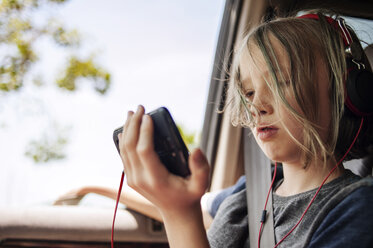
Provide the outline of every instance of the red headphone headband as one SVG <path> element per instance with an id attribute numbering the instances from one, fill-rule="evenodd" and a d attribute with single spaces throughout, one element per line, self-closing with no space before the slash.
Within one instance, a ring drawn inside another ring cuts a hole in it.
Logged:
<path id="1" fill-rule="evenodd" d="M 328 22 L 329 23 L 337 30 L 341 33 L 345 46 L 348 47 L 350 46 L 352 42 L 352 38 L 344 22 L 344 20 L 345 19 L 341 18 L 334 19 L 328 16 L 324 16 Z M 306 14 L 304 15 L 296 17 L 298 18 L 319 20 L 319 16 L 316 14 Z"/>

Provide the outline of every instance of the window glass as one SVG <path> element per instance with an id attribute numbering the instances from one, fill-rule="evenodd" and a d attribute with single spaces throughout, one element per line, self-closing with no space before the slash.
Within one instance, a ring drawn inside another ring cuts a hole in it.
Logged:
<path id="1" fill-rule="evenodd" d="M 224 5 L 224 0 L 199 0 L 178 1 L 166 0 L 152 1 L 140 0 L 134 1 L 112 0 L 108 1 L 92 0 L 72 0 L 62 4 L 37 7 L 31 14 L 33 25 L 39 25 L 51 17 L 56 18 L 53 35 L 40 38 L 34 47 L 35 60 L 30 71 L 24 78 L 22 86 L 17 90 L 0 90 L 0 152 L 1 156 L 0 177 L 0 206 L 20 206 L 51 203 L 60 195 L 72 189 L 86 185 L 96 185 L 118 188 L 122 164 L 112 139 L 112 131 L 124 123 L 128 110 L 135 110 L 138 104 L 143 104 L 150 111 L 161 106 L 166 106 L 185 133 L 197 138 L 202 128 L 204 113 L 217 38 Z M 77 67 L 82 68 L 79 75 L 89 75 L 77 78 L 74 91 L 56 86 L 56 79 L 66 78 L 65 83 L 71 82 Z M 80 45 L 66 49 L 65 39 L 74 39 L 75 32 L 66 34 L 57 25 L 62 25 L 68 30 L 77 29 L 80 37 Z M 80 59 L 67 75 L 62 68 L 68 63 L 66 58 L 73 55 Z M 0 55 L 5 61 L 9 47 L 0 43 Z M 58 46 L 51 44 L 52 38 L 60 40 Z M 13 27 L 21 28 L 22 23 L 17 22 Z M 99 69 L 95 70 L 90 63 L 94 63 Z M 23 51 L 27 54 L 27 46 Z M 5 32 L 1 29 L 0 36 Z"/>
<path id="2" fill-rule="evenodd" d="M 373 44 L 373 34 L 372 36 L 373 30 L 373 20 L 370 20 L 358 18 L 348 17 L 344 17 L 346 21 L 346 23 L 352 27 L 354 29 L 361 41 L 363 48 L 371 44 Z"/>

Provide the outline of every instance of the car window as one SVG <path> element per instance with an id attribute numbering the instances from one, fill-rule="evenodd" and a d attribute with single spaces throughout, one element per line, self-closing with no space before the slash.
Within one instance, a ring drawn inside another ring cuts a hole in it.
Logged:
<path id="1" fill-rule="evenodd" d="M 85 185 L 98 185 L 116 188 L 119 182 L 122 165 L 112 139 L 112 131 L 124 123 L 128 110 L 135 110 L 138 104 L 143 104 L 150 111 L 161 106 L 166 106 L 182 129 L 194 145 L 198 145 L 198 136 L 201 132 L 215 47 L 224 4 L 223 0 L 193 1 L 173 1 L 169 0 L 153 1 L 121 1 L 75 0 L 64 3 L 60 6 L 51 6 L 40 9 L 33 21 L 36 26 L 49 16 L 61 21 L 68 28 L 78 30 L 82 43 L 80 48 L 62 49 L 51 44 L 49 38 L 42 38 L 34 47 L 36 63 L 32 63 L 32 70 L 24 79 L 22 87 L 16 90 L 0 90 L 0 152 L 1 156 L 0 177 L 0 206 L 12 206 L 42 204 L 49 204 L 61 194 L 71 189 Z M 66 58 L 73 53 L 85 60 L 78 65 L 85 69 L 79 73 L 91 75 L 77 80 L 74 91 L 58 87 L 55 80 L 66 74 L 60 68 L 67 63 Z M 65 36 L 64 30 L 56 28 L 53 34 L 63 48 Z M 0 52 L 5 60 L 8 48 L 0 41 Z M 99 69 L 95 70 L 89 61 L 96 63 Z"/>
<path id="2" fill-rule="evenodd" d="M 351 17 L 343 17 L 345 18 L 347 23 L 356 31 L 356 33 L 360 39 L 363 47 L 364 48 L 370 44 L 373 44 L 373 20 L 364 19 Z"/>

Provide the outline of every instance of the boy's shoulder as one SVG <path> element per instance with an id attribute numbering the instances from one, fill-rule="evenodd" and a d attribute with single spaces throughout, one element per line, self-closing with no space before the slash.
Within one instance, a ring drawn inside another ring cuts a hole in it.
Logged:
<path id="1" fill-rule="evenodd" d="M 373 177 L 369 176 L 361 179 L 349 185 L 342 189 L 332 198 L 331 198 L 327 207 L 329 209 L 324 209 L 325 215 L 320 218 L 319 224 L 312 236 L 310 238 L 309 247 L 319 247 L 323 246 L 332 247 L 353 247 L 359 243 L 359 247 L 373 247 L 373 235 L 371 235 L 373 228 Z"/>
<path id="2" fill-rule="evenodd" d="M 332 200 L 336 200 L 338 203 L 333 210 L 332 208 L 330 215 L 331 214 L 340 212 L 342 215 L 347 214 L 350 212 L 356 212 L 356 214 L 368 214 L 373 217 L 373 179 L 372 175 L 367 177 L 363 178 L 356 182 L 346 187 L 339 192 Z M 373 218 L 370 219 L 369 218 L 371 224 L 373 224 Z"/>
<path id="3" fill-rule="evenodd" d="M 359 212 L 360 214 L 365 213 L 370 214 L 373 218 L 373 179 L 372 175 L 367 177 L 363 178 L 356 182 L 348 186 L 341 190 L 339 194 L 337 194 L 334 198 L 338 201 L 340 197 L 339 203 L 335 207 L 330 213 L 337 212 L 345 213 L 357 211 L 357 215 Z M 373 219 L 370 219 L 371 223 L 373 223 Z"/>

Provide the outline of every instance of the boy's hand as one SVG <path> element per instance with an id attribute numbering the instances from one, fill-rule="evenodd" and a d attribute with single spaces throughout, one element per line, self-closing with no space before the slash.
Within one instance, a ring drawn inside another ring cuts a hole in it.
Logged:
<path id="1" fill-rule="evenodd" d="M 128 185 L 137 191 L 159 208 L 161 214 L 181 214 L 195 207 L 200 205 L 200 200 L 208 185 L 209 179 L 209 166 L 207 160 L 201 150 L 197 149 L 192 152 L 189 157 L 189 163 L 191 174 L 188 178 L 183 178 L 170 173 L 162 163 L 154 150 L 153 132 L 154 132 L 152 120 L 149 115 L 144 115 L 145 112 L 143 107 L 139 106 L 135 114 L 131 110 L 125 123 L 123 129 L 123 133 L 118 135 L 119 141 L 120 152 L 127 178 Z"/>

